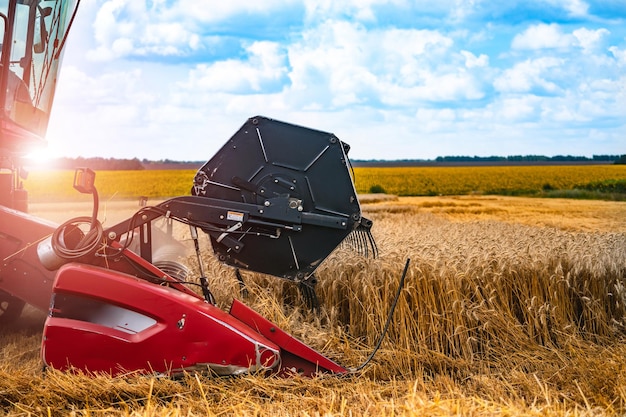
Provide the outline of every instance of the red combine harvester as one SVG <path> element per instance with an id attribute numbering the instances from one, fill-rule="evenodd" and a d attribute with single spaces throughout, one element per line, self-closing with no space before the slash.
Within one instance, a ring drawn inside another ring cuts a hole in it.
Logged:
<path id="1" fill-rule="evenodd" d="M 42 358 L 47 367 L 119 374 L 128 372 L 168 374 L 201 370 L 223 375 L 257 372 L 282 375 L 328 373 L 344 374 L 347 370 L 294 338 L 236 299 L 227 313 L 216 306 L 210 290 L 200 254 L 199 232 L 207 234 L 218 260 L 233 267 L 269 274 L 298 283 L 311 304 L 315 304 L 314 271 L 345 238 L 375 252 L 370 230 L 372 223 L 363 217 L 349 169 L 348 146 L 332 134 L 260 117 L 251 117 L 195 175 L 190 195 L 173 198 L 158 205 L 140 208 L 131 218 L 105 229 L 97 219 L 98 198 L 93 171 L 83 168 L 77 170 L 73 186 L 80 192 L 94 195 L 93 216 L 71 219 L 59 226 L 27 214 L 27 194 L 22 185 L 21 158 L 44 141 L 64 44 L 78 3 L 64 0 L 10 0 L 0 7 L 3 30 L 0 75 L 0 268 L 0 326 L 17 320 L 26 303 L 49 313 L 43 329 Z M 196 269 L 202 296 L 190 289 L 191 268 Z M 189 235 L 181 240 L 178 234 L 181 228 Z M 184 261 L 192 258 L 194 267 Z M 188 253 L 185 242 L 193 246 Z"/>

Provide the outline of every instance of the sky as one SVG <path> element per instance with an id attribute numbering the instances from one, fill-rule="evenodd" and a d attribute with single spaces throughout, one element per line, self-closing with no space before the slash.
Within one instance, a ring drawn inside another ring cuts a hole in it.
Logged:
<path id="1" fill-rule="evenodd" d="M 240 0 L 83 0 L 68 40 L 47 137 L 49 156 L 160 159 L 206 162 L 250 117 L 260 115 L 332 133 L 351 146 L 350 159 L 432 159 L 438 156 L 581 155 L 626 154 L 626 0 L 333 0 L 267 0 L 256 2 Z"/>

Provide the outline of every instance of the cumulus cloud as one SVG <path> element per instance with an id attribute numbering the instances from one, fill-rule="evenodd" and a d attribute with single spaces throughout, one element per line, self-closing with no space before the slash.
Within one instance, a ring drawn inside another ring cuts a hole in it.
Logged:
<path id="1" fill-rule="evenodd" d="M 62 88 L 58 88 L 57 99 L 65 104 L 85 108 L 89 106 L 94 106 L 132 104 L 142 105 L 149 104 L 157 97 L 148 90 L 141 88 L 144 77 L 142 70 L 135 68 L 127 70 L 118 69 L 114 72 L 92 75 L 74 66 L 67 66 L 62 69 Z"/>
<path id="2" fill-rule="evenodd" d="M 216 37 L 206 33 L 208 28 L 215 27 L 228 32 L 229 28 L 222 23 L 226 19 L 232 19 L 238 16 L 247 16 L 255 14 L 267 17 L 298 5 L 294 0 L 270 0 L 259 3 L 252 3 L 241 0 L 236 0 L 225 2 L 210 2 L 183 0 L 171 2 L 161 1 L 150 2 L 127 0 L 106 0 L 96 14 L 93 26 L 96 45 L 88 54 L 89 59 L 96 61 L 107 61 L 131 56 L 155 59 L 159 57 L 175 56 L 182 57 L 205 52 L 215 44 Z"/>
<path id="3" fill-rule="evenodd" d="M 480 67 L 484 67 L 488 66 L 489 62 L 489 57 L 485 54 L 481 54 L 478 57 L 472 53 L 468 51 L 462 50 L 461 53 L 465 59 L 465 66 L 468 68 Z"/>
<path id="4" fill-rule="evenodd" d="M 547 4 L 549 4 L 553 6 L 566 11 L 569 16 L 574 17 L 584 17 L 588 16 L 589 5 L 588 2 L 581 0 L 545 0 Z"/>
<path id="5" fill-rule="evenodd" d="M 526 96 L 522 97 L 506 97 L 499 101 L 495 107 L 495 117 L 501 122 L 509 123 L 518 122 L 526 122 L 536 120 L 538 115 L 540 112 L 540 98 L 535 96 Z"/>
<path id="6" fill-rule="evenodd" d="M 522 50 L 531 50 L 551 48 L 567 48 L 573 44 L 573 38 L 570 34 L 563 34 L 558 24 L 553 23 L 551 24 L 543 24 L 533 25 L 528 28 L 522 33 L 515 36 L 511 45 L 513 49 Z"/>
<path id="7" fill-rule="evenodd" d="M 270 0 L 261 3 L 184 0 L 169 1 L 98 0 L 99 6 L 92 6 L 93 24 L 83 37 L 91 36 L 88 54 L 92 73 L 76 64 L 64 69 L 58 96 L 58 114 L 70 111 L 77 120 L 71 133 L 103 143 L 112 138 L 132 135 L 133 140 L 110 142 L 110 149 L 129 147 L 146 140 L 151 145 L 142 149 L 152 152 L 184 138 L 195 138 L 188 147 L 193 149 L 209 128 L 217 139 L 202 141 L 207 158 L 249 115 L 262 114 L 334 132 L 353 145 L 358 157 L 407 157 L 417 144 L 424 145 L 412 157 L 432 157 L 474 148 L 501 155 L 502 138 L 512 138 L 508 149 L 525 151 L 524 139 L 572 131 L 572 137 L 586 138 L 592 126 L 613 126 L 606 138 L 622 137 L 626 134 L 624 104 L 626 53 L 624 29 L 614 22 L 591 15 L 600 3 L 577 0 L 540 0 L 501 2 L 446 0 L 438 2 L 395 0 L 304 0 Z M 184 159 L 185 145 L 175 147 L 165 156 Z M 380 150 L 380 136 L 393 137 L 393 144 Z M 61 136 L 61 124 L 51 123 L 54 135 Z M 537 10 L 545 23 L 537 23 Z"/>
<path id="8" fill-rule="evenodd" d="M 556 93 L 560 89 L 557 83 L 549 79 L 556 78 L 552 73 L 564 63 L 560 59 L 549 57 L 543 57 L 536 59 L 529 59 L 519 63 L 503 72 L 503 74 L 494 80 L 494 86 L 499 92 L 530 93 L 536 94 L 547 93 Z"/>
<path id="9" fill-rule="evenodd" d="M 471 69 L 488 65 L 488 58 L 484 55 L 477 57 L 469 52 L 457 53 L 452 50 L 453 40 L 437 31 L 427 30 L 390 29 L 368 30 L 359 24 L 342 21 L 327 23 L 307 31 L 300 42 L 289 47 L 290 83 L 289 91 L 298 94 L 316 107 L 325 106 L 332 108 L 350 105 L 381 105 L 395 106 L 415 104 L 420 101 L 474 100 L 483 97 L 480 82 Z M 466 69 L 452 64 L 457 56 L 468 64 Z"/>
<path id="10" fill-rule="evenodd" d="M 612 46 L 608 49 L 615 58 L 616 59 L 620 66 L 626 66 L 626 48 L 620 48 L 616 46 Z"/>
<path id="11" fill-rule="evenodd" d="M 260 41 L 251 43 L 246 49 L 248 55 L 246 60 L 229 59 L 210 64 L 198 64 L 190 71 L 188 81 L 181 85 L 189 90 L 198 90 L 202 92 L 220 92 L 245 94 L 274 91 L 281 88 L 283 80 L 287 73 L 286 60 L 286 55 L 281 46 L 272 42 Z"/>
<path id="12" fill-rule="evenodd" d="M 578 45 L 582 48 L 584 53 L 592 53 L 596 51 L 600 47 L 602 40 L 610 33 L 606 28 L 602 28 L 595 30 L 590 30 L 584 27 L 571 32 L 576 40 Z"/>

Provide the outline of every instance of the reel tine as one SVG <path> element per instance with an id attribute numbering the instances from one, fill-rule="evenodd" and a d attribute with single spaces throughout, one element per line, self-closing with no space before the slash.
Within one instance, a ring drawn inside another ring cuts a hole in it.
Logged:
<path id="1" fill-rule="evenodd" d="M 240 293 L 242 297 L 247 298 L 248 296 L 248 290 L 242 276 L 239 268 L 235 268 L 235 275 L 238 281 L 240 289 Z"/>
<path id="2" fill-rule="evenodd" d="M 349 247 L 358 253 L 366 257 L 370 257 L 370 253 L 373 259 L 378 258 L 378 248 L 373 235 L 371 232 L 372 222 L 363 217 L 357 227 L 346 237 L 342 243 L 345 247 Z"/>
<path id="3" fill-rule="evenodd" d="M 319 302 L 315 288 L 316 283 L 317 285 L 317 278 L 312 274 L 304 280 L 298 283 L 298 288 L 301 295 L 307 307 L 312 311 L 317 312 L 319 308 Z"/>
<path id="4" fill-rule="evenodd" d="M 374 259 L 378 257 L 378 250 L 377 245 L 373 236 L 371 232 L 371 230 L 367 230 L 366 233 L 367 238 L 370 245 L 372 249 Z"/>

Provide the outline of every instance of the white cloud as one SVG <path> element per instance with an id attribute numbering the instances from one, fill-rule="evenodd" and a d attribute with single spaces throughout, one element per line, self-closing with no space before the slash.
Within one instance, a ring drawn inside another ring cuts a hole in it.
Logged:
<path id="1" fill-rule="evenodd" d="M 142 81 L 144 76 L 141 70 L 136 68 L 125 71 L 120 70 L 93 76 L 73 66 L 67 66 L 62 69 L 61 86 L 58 90 L 56 100 L 63 102 L 67 106 L 75 106 L 83 108 L 87 106 L 109 105 L 113 104 L 118 105 L 126 104 L 130 102 L 143 105 L 155 100 L 155 95 L 146 90 L 142 89 Z"/>
<path id="2" fill-rule="evenodd" d="M 477 100 L 484 97 L 484 93 L 479 83 L 473 75 L 464 71 L 458 71 L 445 74 L 428 73 L 425 77 L 424 82 L 419 85 L 409 87 L 405 87 L 397 85 L 386 85 L 381 90 L 387 93 L 383 97 L 383 102 L 395 106 L 415 106 L 422 102 L 460 102 L 468 100 Z"/>
<path id="3" fill-rule="evenodd" d="M 450 130 L 457 120 L 457 116 L 455 111 L 448 108 L 441 109 L 419 108 L 415 115 L 415 122 L 419 124 L 424 132 L 438 132 Z"/>
<path id="4" fill-rule="evenodd" d="M 247 47 L 248 57 L 245 61 L 232 59 L 221 61 L 211 64 L 199 64 L 189 72 L 189 80 L 182 85 L 190 91 L 197 89 L 204 93 L 209 92 L 216 92 L 239 93 L 245 94 L 277 89 L 287 72 L 285 53 L 279 45 L 272 42 L 262 41 L 253 43 Z"/>
<path id="5" fill-rule="evenodd" d="M 620 66 L 626 66 L 626 48 L 620 48 L 616 46 L 612 46 L 608 49 L 615 58 Z"/>
<path id="6" fill-rule="evenodd" d="M 454 6 L 450 8 L 450 16 L 453 22 L 460 22 L 464 20 L 473 13 L 475 8 L 480 2 L 480 0 L 454 0 Z"/>
<path id="7" fill-rule="evenodd" d="M 151 17 L 155 17 L 159 15 L 163 15 L 165 19 L 172 21 L 189 21 L 200 22 L 204 24 L 219 22 L 237 15 L 264 15 L 266 16 L 291 7 L 300 3 L 298 0 L 265 0 L 261 2 L 251 2 L 246 0 L 213 1 L 183 0 L 179 0 L 174 2 L 164 2 L 171 3 L 171 7 L 163 7 L 153 10 Z"/>
<path id="8" fill-rule="evenodd" d="M 359 24 L 344 22 L 329 22 L 304 32 L 302 41 L 289 47 L 290 77 L 291 81 L 290 92 L 298 94 L 314 108 L 327 107 L 331 108 L 349 105 L 383 103 L 390 106 L 413 105 L 418 101 L 474 100 L 484 96 L 480 83 L 474 73 L 453 63 L 456 59 L 452 40 L 436 31 L 389 29 L 367 30 Z M 459 56 L 462 61 L 467 63 L 469 69 L 488 65 L 487 55 L 476 57 L 468 51 Z"/>
<path id="9" fill-rule="evenodd" d="M 550 57 L 543 57 L 535 59 L 529 59 L 516 64 L 511 68 L 504 71 L 501 76 L 497 77 L 494 81 L 494 87 L 499 91 L 505 93 L 531 93 L 535 92 L 546 93 L 557 93 L 561 88 L 554 82 L 548 79 L 550 75 L 564 63 L 561 59 Z"/>
<path id="10" fill-rule="evenodd" d="M 595 30 L 591 30 L 584 28 L 580 28 L 572 32 L 574 37 L 575 37 L 578 45 L 582 48 L 584 52 L 589 54 L 594 52 L 598 49 L 603 38 L 607 36 L 610 32 L 606 29 L 603 28 Z"/>
<path id="11" fill-rule="evenodd" d="M 562 33 L 562 32 L 558 24 L 543 24 L 533 25 L 528 28 L 522 33 L 515 36 L 512 42 L 512 49 L 521 50 L 531 50 L 553 48 L 567 48 L 573 43 L 573 39 L 571 35 Z"/>
<path id="12" fill-rule="evenodd" d="M 94 61 L 108 61 L 129 56 L 157 57 L 162 56 L 184 56 L 201 51 L 209 47 L 215 41 L 215 37 L 201 34 L 210 25 L 214 25 L 223 20 L 240 14 L 245 15 L 251 14 L 270 15 L 298 2 L 288 0 L 270 0 L 259 3 L 252 3 L 241 0 L 234 0 L 226 2 L 212 2 L 183 0 L 172 2 L 154 1 L 149 8 L 146 2 L 129 0 L 109 0 L 104 2 L 96 14 L 93 26 L 96 45 L 88 54 L 88 58 Z"/>
<path id="13" fill-rule="evenodd" d="M 526 96 L 522 97 L 518 97 L 504 98 L 502 101 L 494 103 L 496 118 L 499 123 L 526 122 L 536 120 L 539 113 L 539 106 L 541 101 L 538 97 L 530 96 Z"/>
<path id="14" fill-rule="evenodd" d="M 325 0 L 304 0 L 306 14 L 305 19 L 307 22 L 315 24 L 315 22 L 319 23 L 321 19 L 330 19 L 350 17 L 350 20 L 362 22 L 372 22 L 377 20 L 373 7 L 379 6 L 386 7 L 402 6 L 406 4 L 406 0 L 345 0 L 341 1 Z"/>
<path id="15" fill-rule="evenodd" d="M 547 3 L 555 6 L 560 7 L 567 11 L 568 15 L 572 17 L 584 17 L 588 15 L 589 6 L 586 1 L 578 0 L 546 0 Z"/>
<path id="16" fill-rule="evenodd" d="M 609 21 L 585 19 L 590 10 L 579 0 L 545 0 L 547 15 L 577 17 L 569 26 L 524 20 L 518 24 L 478 22 L 480 16 L 506 16 L 508 11 L 538 10 L 540 1 L 495 4 L 481 0 L 464 1 L 348 0 L 343 2 L 278 0 L 257 3 L 235 0 L 230 2 L 99 0 L 99 10 L 90 3 L 93 28 L 81 22 L 72 35 L 90 48 L 88 70 L 76 63 L 84 63 L 85 51 L 65 53 L 73 61 L 63 71 L 49 132 L 72 154 L 181 159 L 208 159 L 249 116 L 259 114 L 333 132 L 353 146 L 353 158 L 420 158 L 454 154 L 489 154 L 566 153 L 571 148 L 558 148 L 562 137 L 588 141 L 592 134 L 605 138 L 606 148 L 592 151 L 610 154 L 626 133 L 626 77 L 622 76 L 626 61 L 623 30 Z M 265 21 L 271 37 L 246 25 Z M 511 39 L 510 31 L 520 27 L 525 29 Z M 194 56 L 190 60 L 170 58 Z M 68 45 L 79 45 L 71 38 Z"/>
<path id="17" fill-rule="evenodd" d="M 484 67 L 488 66 L 489 62 L 489 57 L 485 54 L 481 54 L 478 57 L 472 53 L 464 50 L 460 52 L 465 57 L 465 66 L 468 68 L 480 67 Z"/>

